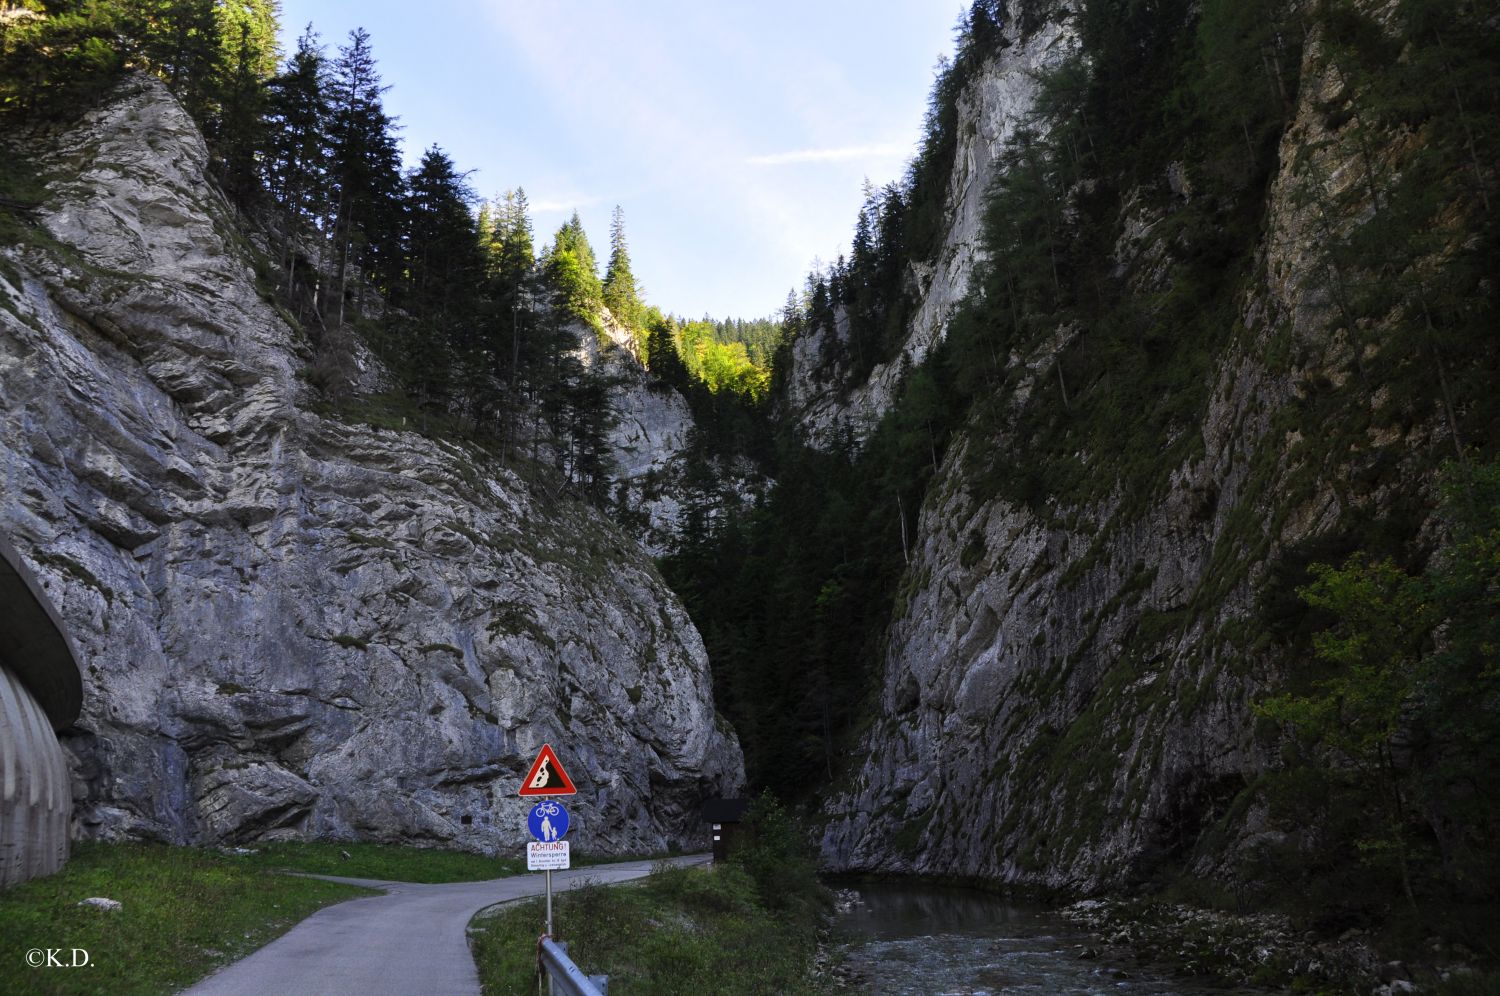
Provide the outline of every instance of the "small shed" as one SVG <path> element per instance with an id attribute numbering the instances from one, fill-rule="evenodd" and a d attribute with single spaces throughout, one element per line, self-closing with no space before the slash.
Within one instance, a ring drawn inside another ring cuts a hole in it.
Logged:
<path id="1" fill-rule="evenodd" d="M 15 549 L 0 535 L 0 889 L 59 870 L 68 857 L 72 791 L 67 763 L 56 734 L 77 720 L 82 705 L 82 682 L 76 655 L 57 612 Z"/>
<path id="2" fill-rule="evenodd" d="M 746 799 L 735 799 L 713 798 L 704 802 L 702 809 L 702 819 L 711 826 L 713 846 L 713 858 L 716 863 L 724 861 L 727 857 L 733 842 L 740 833 L 742 824 L 751 802 Z"/>

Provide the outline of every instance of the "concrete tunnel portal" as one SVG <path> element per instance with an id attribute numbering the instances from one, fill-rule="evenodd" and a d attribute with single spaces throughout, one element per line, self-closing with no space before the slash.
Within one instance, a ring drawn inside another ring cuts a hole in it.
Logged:
<path id="1" fill-rule="evenodd" d="M 0 889 L 58 871 L 68 858 L 72 793 L 68 765 L 56 734 L 76 721 L 82 705 L 82 682 L 76 653 L 59 614 L 11 543 L 0 535 Z"/>

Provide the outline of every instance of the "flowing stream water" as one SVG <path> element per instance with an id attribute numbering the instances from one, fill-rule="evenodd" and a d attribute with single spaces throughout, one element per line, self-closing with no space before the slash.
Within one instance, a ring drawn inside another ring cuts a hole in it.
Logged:
<path id="1" fill-rule="evenodd" d="M 998 996 L 1002 994 L 1058 994 L 1062 996 L 1144 996 L 1151 993 L 1179 996 L 1221 996 L 1244 991 L 1210 987 L 1174 978 L 1164 972 L 1113 963 L 1086 955 L 1093 943 L 1088 933 L 1054 911 L 1017 905 L 1000 897 L 971 890 L 903 884 L 864 884 L 845 891 L 854 895 L 852 906 L 838 917 L 836 930 L 846 945 L 846 964 L 856 977 L 855 991 L 896 996 Z"/>

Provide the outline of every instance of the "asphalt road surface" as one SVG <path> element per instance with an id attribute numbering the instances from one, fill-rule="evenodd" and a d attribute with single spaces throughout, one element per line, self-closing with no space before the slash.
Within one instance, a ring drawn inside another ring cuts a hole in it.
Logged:
<path id="1" fill-rule="evenodd" d="M 474 913 L 490 904 L 542 894 L 545 890 L 545 876 L 538 871 L 490 881 L 447 884 L 417 884 L 325 876 L 334 880 L 386 890 L 384 895 L 347 901 L 318 911 L 278 939 L 245 958 L 226 967 L 186 991 L 190 996 L 263 996 L 267 994 L 389 996 L 416 994 L 479 996 L 479 978 L 467 944 L 466 927 Z M 553 892 L 563 891 L 586 880 L 610 884 L 646 876 L 655 862 L 637 861 L 583 867 L 553 874 Z M 707 864 L 711 856 L 704 854 L 673 859 L 674 865 Z"/>

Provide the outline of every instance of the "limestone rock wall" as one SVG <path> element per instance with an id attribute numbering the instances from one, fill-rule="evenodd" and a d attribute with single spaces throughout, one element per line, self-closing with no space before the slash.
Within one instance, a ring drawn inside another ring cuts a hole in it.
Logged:
<path id="1" fill-rule="evenodd" d="M 578 785 L 573 837 L 583 849 L 646 850 L 697 840 L 699 800 L 739 788 L 744 768 L 735 735 L 715 714 L 702 639 L 638 547 L 590 508 L 539 500 L 520 479 L 455 445 L 312 413 L 313 394 L 300 377 L 312 351 L 260 289 L 231 211 L 206 178 L 206 151 L 190 120 L 157 82 L 139 79 L 68 132 L 32 149 L 50 192 L 33 238 L 0 252 L 0 528 L 12 535 L 69 625 L 86 668 L 84 716 L 63 738 L 73 772 L 76 833 L 199 842 L 301 835 L 357 836 L 396 841 L 451 841 L 478 849 L 517 845 L 526 833 L 516 786 L 542 742 L 552 743 Z"/>
<path id="2" fill-rule="evenodd" d="M 952 312 L 967 293 L 973 267 L 983 257 L 982 226 L 986 195 L 995 174 L 996 161 L 1032 111 L 1037 92 L 1036 73 L 1059 62 L 1076 49 L 1077 36 L 1067 16 L 1061 15 L 1029 35 L 1022 36 L 1015 20 L 1004 27 L 1007 46 L 984 66 L 960 97 L 958 107 L 958 146 L 946 196 L 948 227 L 936 259 L 912 265 L 908 277 L 919 300 L 902 352 L 888 363 L 878 365 L 865 382 L 844 393 L 837 389 L 844 379 L 844 371 L 824 364 L 825 340 L 848 338 L 847 320 L 839 313 L 833 329 L 818 327 L 793 343 L 783 413 L 794 421 L 807 444 L 824 450 L 837 446 L 847 434 L 857 445 L 896 401 L 903 371 L 921 363 L 933 346 L 943 338 Z"/>
<path id="3" fill-rule="evenodd" d="M 613 459 L 612 517 L 654 557 L 674 549 L 684 524 L 687 501 L 706 501 L 711 518 L 727 501 L 748 504 L 769 488 L 770 482 L 749 459 L 709 459 L 703 481 L 690 480 L 689 451 L 693 443 L 694 417 L 686 399 L 674 388 L 655 379 L 635 355 L 633 337 L 606 309 L 602 314 L 603 338 L 582 321 L 576 323 L 580 358 L 586 367 L 611 381 L 609 400 L 617 421 L 609 436 Z M 691 495 L 695 486 L 709 493 Z"/>
<path id="4" fill-rule="evenodd" d="M 972 431 L 953 447 L 922 509 L 917 546 L 889 635 L 878 719 L 861 746 L 856 774 L 828 806 L 821 855 L 830 869 L 958 875 L 1084 892 L 1151 874 L 1167 858 L 1230 879 L 1252 846 L 1286 841 L 1256 802 L 1237 812 L 1231 803 L 1273 760 L 1255 737 L 1252 705 L 1282 668 L 1256 608 L 1261 582 L 1285 554 L 1356 514 L 1377 518 L 1423 486 L 1422 454 L 1453 448 L 1444 423 L 1435 416 L 1414 419 L 1401 438 L 1371 434 L 1360 465 L 1334 469 L 1340 479 L 1298 477 L 1298 433 L 1279 429 L 1277 419 L 1351 364 L 1351 345 L 1327 332 L 1334 304 L 1315 261 L 1320 229 L 1358 223 L 1357 214 L 1329 218 L 1318 198 L 1305 197 L 1306 177 L 1317 174 L 1342 191 L 1361 174 L 1335 158 L 1355 143 L 1339 141 L 1319 103 L 1335 85 L 1308 45 L 1297 115 L 1285 133 L 1255 273 L 1238 311 L 1236 331 L 1213 365 L 1210 402 L 1195 432 L 1202 442 L 1145 508 L 1125 508 L 1119 494 L 1079 504 L 1056 498 L 1044 514 L 1005 498 L 972 498 L 962 465 L 966 451 L 1003 442 Z M 1119 257 L 1140 290 L 1156 288 L 1165 250 L 1152 214 L 1127 218 Z M 1033 355 L 1011 358 L 1020 373 L 1013 404 L 1057 388 L 1050 372 L 1075 330 L 1061 329 Z M 1215 826 L 1216 844 L 1199 847 Z"/>

